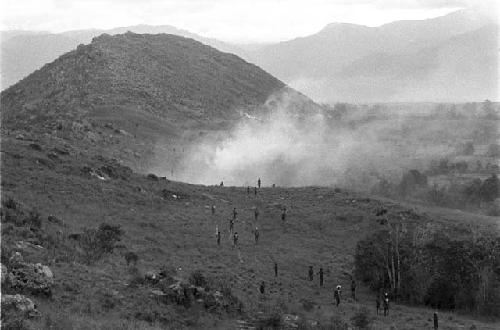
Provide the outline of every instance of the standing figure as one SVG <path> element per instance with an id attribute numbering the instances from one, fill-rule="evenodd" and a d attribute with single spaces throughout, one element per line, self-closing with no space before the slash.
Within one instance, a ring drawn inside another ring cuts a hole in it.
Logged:
<path id="1" fill-rule="evenodd" d="M 233 231 L 234 227 L 234 219 L 230 219 L 229 222 L 229 229 L 230 235 Z"/>
<path id="2" fill-rule="evenodd" d="M 338 284 L 334 292 L 334 297 L 337 308 L 338 307 L 340 303 L 341 295 L 341 286 L 339 285 Z"/>
<path id="3" fill-rule="evenodd" d="M 213 216 L 215 213 L 215 207 L 216 209 L 215 205 L 212 205 L 211 208 L 211 212 Z"/>
<path id="4" fill-rule="evenodd" d="M 255 222 L 257 222 L 259 214 L 259 211 L 257 207 L 256 207 L 254 211 L 254 216 Z"/>
<path id="5" fill-rule="evenodd" d="M 265 292 L 265 283 L 263 280 L 260 285 L 260 286 L 259 290 L 261 294 L 264 294 Z"/>
<path id="6" fill-rule="evenodd" d="M 258 227 L 256 227 L 255 230 L 254 234 L 255 236 L 255 243 L 257 244 L 259 239 L 259 235 L 260 235 Z"/>
<path id="7" fill-rule="evenodd" d="M 247 195 L 250 195 L 250 186 L 247 186 L 247 190 L 245 191 L 247 191 Z"/>
<path id="8" fill-rule="evenodd" d="M 254 194 L 256 197 L 257 193 L 257 187 L 254 187 Z"/>
<path id="9" fill-rule="evenodd" d="M 309 270 L 308 273 L 309 277 L 309 281 L 313 281 L 313 277 L 314 273 L 313 270 L 313 266 L 309 266 Z"/>
<path id="10" fill-rule="evenodd" d="M 221 234 L 219 229 L 217 227 L 216 231 L 217 243 L 217 245 L 220 245 L 221 238 Z"/>
<path id="11" fill-rule="evenodd" d="M 275 277 L 278 277 L 278 266 L 277 262 L 274 262 L 274 269 Z"/>
<path id="12" fill-rule="evenodd" d="M 434 330 L 438 330 L 438 317 L 437 312 L 434 312 L 433 319 L 434 323 L 433 321 L 434 325 Z"/>
<path id="13" fill-rule="evenodd" d="M 388 316 L 389 314 L 389 297 L 387 291 L 384 296 L 383 304 L 384 312 L 384 316 Z"/>
<path id="14" fill-rule="evenodd" d="M 286 207 L 284 207 L 282 211 L 281 218 L 282 222 L 284 223 L 286 220 Z"/>
<path id="15" fill-rule="evenodd" d="M 223 181 L 220 182 L 220 187 L 223 187 L 224 185 Z"/>
<path id="16" fill-rule="evenodd" d="M 324 286 L 323 285 L 323 277 L 324 273 L 323 272 L 323 268 L 320 268 L 319 273 L 319 275 L 320 287 Z"/>
<path id="17" fill-rule="evenodd" d="M 351 284 L 351 295 L 353 300 L 356 300 L 356 283 L 354 279 L 352 279 Z"/>
<path id="18" fill-rule="evenodd" d="M 380 307 L 381 305 L 380 296 L 381 295 L 377 294 L 376 299 L 376 312 L 378 316 L 379 314 Z"/>
<path id="19" fill-rule="evenodd" d="M 261 186 L 261 180 L 259 177 L 257 183 L 259 189 Z"/>
<path id="20" fill-rule="evenodd" d="M 237 214 L 238 214 L 235 207 L 234 209 L 233 207 L 233 219 L 236 220 Z"/>
<path id="21" fill-rule="evenodd" d="M 238 234 L 236 231 L 233 236 L 233 243 L 236 248 L 238 244 Z"/>

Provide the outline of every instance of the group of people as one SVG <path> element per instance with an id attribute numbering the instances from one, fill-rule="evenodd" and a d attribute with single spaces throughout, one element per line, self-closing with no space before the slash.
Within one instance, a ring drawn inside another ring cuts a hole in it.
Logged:
<path id="1" fill-rule="evenodd" d="M 383 296 L 377 294 L 376 301 L 376 312 L 379 316 L 379 311 L 383 305 L 383 308 L 384 317 L 389 315 L 389 296 L 386 291 Z M 234 231 L 234 224 L 238 215 L 237 209 L 234 207 L 232 212 L 232 216 L 229 221 L 229 232 L 233 240 L 233 246 L 237 247 L 239 238 L 238 233 Z M 336 285 L 333 296 L 335 305 L 339 307 L 342 297 L 342 289 L 341 285 Z M 320 287 L 324 287 L 324 271 L 322 267 L 320 267 L 317 275 L 319 275 L 319 283 Z M 351 281 L 351 298 L 356 301 L 356 283 L 353 278 Z M 254 231 L 253 229 L 255 244 L 259 243 L 260 232 L 258 226 L 256 225 Z M 308 280 L 313 282 L 315 273 L 313 266 L 309 266 L 308 273 Z M 287 212 L 286 206 L 281 209 L 281 218 L 283 224 L 286 220 Z M 260 213 L 259 210 L 256 206 L 254 209 L 254 220 L 257 225 Z M 216 232 L 217 245 L 220 245 L 221 241 L 221 233 L 217 225 Z M 260 294 L 265 294 L 265 283 L 263 280 L 259 287 Z M 278 277 L 278 263 L 274 261 L 274 273 L 275 277 Z M 254 194 L 257 195 L 257 189 L 261 187 L 261 179 L 259 178 L 257 182 L 257 187 L 254 187 Z M 211 206 L 212 215 L 215 215 L 215 205 Z M 247 195 L 250 195 L 250 185 L 247 188 Z M 222 181 L 220 186 L 223 186 Z"/>

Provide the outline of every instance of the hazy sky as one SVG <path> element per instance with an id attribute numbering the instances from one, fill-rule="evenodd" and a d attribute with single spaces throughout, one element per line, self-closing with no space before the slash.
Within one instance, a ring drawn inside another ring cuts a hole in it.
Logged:
<path id="1" fill-rule="evenodd" d="M 460 8 L 479 5 L 489 8 L 496 0 L 348 0 L 251 0 L 130 0 L 0 0 L 0 30 L 20 29 L 25 30 L 42 30 L 56 32 L 79 29 L 96 28 L 109 28 L 139 24 L 162 25 L 170 25 L 209 37 L 235 42 L 262 42 L 283 40 L 315 33 L 327 24 L 334 22 L 346 22 L 374 26 L 397 20 L 422 19 L 440 16 Z"/>

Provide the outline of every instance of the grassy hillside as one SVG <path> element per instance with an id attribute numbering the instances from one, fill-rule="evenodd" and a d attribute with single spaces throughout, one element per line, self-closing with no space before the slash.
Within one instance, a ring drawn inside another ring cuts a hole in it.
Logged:
<path id="1" fill-rule="evenodd" d="M 357 301 L 347 298 L 356 242 L 381 226 L 375 214 L 380 208 L 387 208 L 390 217 L 406 211 L 418 223 L 437 222 L 451 229 L 472 222 L 498 231 L 498 224 L 491 218 L 462 213 L 458 215 L 439 210 L 411 209 L 388 200 L 379 200 L 349 192 L 317 187 L 291 188 L 270 188 L 266 182 L 256 195 L 247 195 L 245 187 L 224 187 L 188 185 L 133 173 L 104 157 L 90 157 L 67 146 L 61 138 L 43 137 L 37 141 L 23 140 L 4 134 L 2 138 L 2 201 L 12 198 L 26 212 L 34 210 L 40 213 L 41 227 L 38 231 L 5 219 L 5 203 L 2 209 L 2 251 L 4 256 L 19 250 L 27 261 L 50 265 L 55 280 L 52 299 L 34 296 L 42 316 L 29 322 L 36 328 L 95 329 L 178 328 L 182 327 L 236 329 L 245 321 L 272 317 L 274 309 L 327 325 L 333 317 L 348 321 L 362 307 L 368 307 L 376 329 L 418 329 L 431 326 L 431 310 L 393 304 L 390 317 L 374 316 L 374 298 L 365 287 L 360 287 Z M 223 281 L 243 304 L 242 311 L 210 313 L 198 304 L 187 307 L 166 304 L 154 294 L 155 286 L 142 280 L 148 271 L 157 271 L 165 265 L 178 271 L 176 277 L 186 281 L 195 270 L 201 270 L 206 277 Z M 94 228 L 102 223 L 119 225 L 124 232 L 119 248 L 88 266 L 83 260 L 79 243 L 69 238 L 70 234 L 82 233 L 85 228 Z M 498 325 L 452 313 L 441 314 L 442 329 L 470 328 L 473 324 L 477 329 L 493 329 Z M 228 232 L 228 223 L 234 206 L 238 212 L 235 228 L 240 237 L 238 247 L 233 247 Z M 317 273 L 313 282 L 307 281 L 307 269 L 311 264 L 317 272 L 320 266 L 325 269 L 325 287 L 319 288 Z M 333 288 L 341 283 L 346 298 L 339 309 L 333 307 Z M 139 256 L 137 267 L 127 265 L 123 256 L 126 251 L 133 251 Z M 254 243 L 253 228 L 257 224 L 261 233 L 259 244 Z M 217 246 L 215 235 L 216 225 L 222 232 L 221 246 Z M 288 211 L 286 223 L 282 224 L 280 218 L 281 210 L 285 205 Z M 266 292 L 263 296 L 257 290 L 263 280 L 266 284 Z M 260 209 L 258 222 L 254 223 L 253 207 Z M 273 262 L 278 264 L 279 277 L 274 277 Z M 61 221 L 47 220 L 49 215 L 55 216 Z M 216 206 L 215 216 L 211 214 L 211 204 Z"/>

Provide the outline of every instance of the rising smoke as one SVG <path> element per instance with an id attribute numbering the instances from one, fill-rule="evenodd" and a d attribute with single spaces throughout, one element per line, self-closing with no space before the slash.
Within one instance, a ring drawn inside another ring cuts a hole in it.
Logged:
<path id="1" fill-rule="evenodd" d="M 261 115 L 256 117 L 243 113 L 242 118 L 230 132 L 209 135 L 186 148 L 186 152 L 176 165 L 175 180 L 212 185 L 223 181 L 225 185 L 254 186 L 256 181 L 260 177 L 265 185 L 291 186 L 330 185 L 347 186 L 354 189 L 368 189 L 382 177 L 400 177 L 403 169 L 425 166 L 428 160 L 450 152 L 449 147 L 417 148 L 399 140 L 398 136 L 407 128 L 409 121 L 407 117 L 394 114 L 390 118 L 368 121 L 364 121 L 353 114 L 340 120 L 334 119 L 326 108 L 319 111 L 297 111 L 295 104 L 296 94 L 272 96 Z M 169 172 L 160 166 L 158 173 Z"/>

